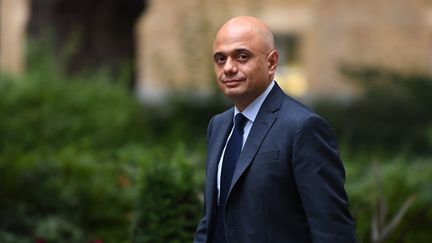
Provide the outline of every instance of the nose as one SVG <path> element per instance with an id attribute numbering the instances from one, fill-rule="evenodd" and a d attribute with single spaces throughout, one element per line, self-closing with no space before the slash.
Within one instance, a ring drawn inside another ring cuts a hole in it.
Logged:
<path id="1" fill-rule="evenodd" d="M 235 61 L 231 58 L 227 58 L 227 59 L 224 66 L 224 74 L 228 76 L 232 75 L 237 73 L 238 69 L 238 68 Z"/>

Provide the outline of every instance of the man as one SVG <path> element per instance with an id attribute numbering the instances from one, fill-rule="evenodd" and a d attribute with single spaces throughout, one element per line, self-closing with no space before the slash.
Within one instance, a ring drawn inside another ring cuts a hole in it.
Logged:
<path id="1" fill-rule="evenodd" d="M 208 129 L 208 154 L 206 164 L 206 176 L 204 216 L 199 223 L 195 236 L 195 243 L 208 242 L 214 243 L 313 242 L 347 243 L 355 242 L 355 233 L 353 220 L 348 210 L 348 199 L 344 189 L 345 172 L 339 157 L 335 137 L 330 127 L 324 120 L 304 106 L 286 95 L 273 80 L 278 62 L 278 53 L 275 49 L 273 35 L 265 24 L 253 17 L 243 16 L 231 19 L 219 29 L 213 45 L 214 68 L 217 78 L 217 83 L 222 92 L 235 103 L 235 107 L 211 118 Z"/>

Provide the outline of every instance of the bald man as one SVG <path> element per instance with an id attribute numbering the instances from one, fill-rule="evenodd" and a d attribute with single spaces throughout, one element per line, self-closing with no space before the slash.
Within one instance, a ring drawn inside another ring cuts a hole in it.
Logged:
<path id="1" fill-rule="evenodd" d="M 305 242 L 355 243 L 355 233 L 353 220 L 348 208 L 348 200 L 344 187 L 345 174 L 343 165 L 339 157 L 335 136 L 326 121 L 306 107 L 285 94 L 274 80 L 275 73 L 278 62 L 278 53 L 275 48 L 273 36 L 268 27 L 258 19 L 246 16 L 240 16 L 230 20 L 221 27 L 216 36 L 213 46 L 214 68 L 219 89 L 234 103 L 234 107 L 212 118 L 208 127 L 208 152 L 206 164 L 206 175 L 204 215 L 200 221 L 195 236 L 195 242 L 226 243 Z"/>

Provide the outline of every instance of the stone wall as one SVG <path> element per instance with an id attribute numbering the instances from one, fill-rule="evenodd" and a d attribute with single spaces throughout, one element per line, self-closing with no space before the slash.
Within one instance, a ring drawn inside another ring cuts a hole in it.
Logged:
<path id="1" fill-rule="evenodd" d="M 26 29 L 29 13 L 29 0 L 0 0 L 0 72 L 15 76 L 21 75 L 25 69 L 25 53 Z"/>
<path id="2" fill-rule="evenodd" d="M 84 69 L 107 68 L 116 73 L 125 60 L 132 61 L 137 77 L 130 77 L 131 85 L 137 79 L 139 93 L 148 100 L 163 99 L 165 94 L 173 90 L 192 90 L 198 94 L 208 93 L 215 86 L 212 67 L 211 46 L 217 28 L 230 17 L 238 15 L 252 15 L 263 19 L 277 35 L 295 35 L 300 40 L 299 51 L 302 74 L 308 85 L 306 96 L 333 95 L 348 97 L 357 94 L 355 90 L 338 71 L 343 64 L 381 66 L 409 72 L 432 73 L 431 48 L 432 10 L 430 2 L 425 0 L 311 0 L 307 1 L 257 0 L 222 1 L 200 0 L 165 0 L 149 1 L 148 9 L 145 0 L 32 0 L 31 13 L 28 29 L 29 38 L 43 38 L 49 32 L 54 33 L 54 51 L 60 54 L 65 46 L 75 41 L 78 47 L 69 64 L 69 72 L 74 72 Z M 0 69 L 17 75 L 25 70 L 24 50 L 26 35 L 25 27 L 28 17 L 30 0 L 0 0 Z"/>
<path id="3" fill-rule="evenodd" d="M 358 65 L 379 66 L 409 72 L 417 72 L 428 73 L 430 68 L 429 60 L 431 55 L 430 28 L 425 20 L 427 6 L 418 1 L 398 0 L 365 0 L 359 1 L 323 0 L 314 5 L 314 19 L 307 37 L 306 67 L 308 71 L 308 78 L 314 93 L 332 94 L 335 90 L 344 96 L 351 96 L 356 92 L 344 79 L 339 72 L 340 65 Z"/>
<path id="4" fill-rule="evenodd" d="M 211 58 L 211 45 L 216 28 L 224 21 L 233 16 L 246 14 L 256 16 L 264 20 L 277 35 L 296 35 L 300 41 L 299 48 L 301 76 L 307 81 L 307 97 L 329 96 L 343 99 L 351 97 L 357 93 L 355 87 L 347 82 L 345 77 L 340 74 L 340 66 L 345 65 L 367 65 L 380 66 L 408 72 L 416 72 L 431 73 L 431 46 L 430 37 L 432 26 L 432 16 L 429 2 L 425 0 L 322 0 L 299 1 L 263 0 L 221 1 L 178 0 L 174 3 L 168 0 L 154 1 L 146 16 L 142 18 L 138 29 L 140 50 L 138 67 L 139 73 L 138 78 L 142 92 L 145 97 L 156 97 L 167 90 L 195 87 L 194 91 L 210 89 L 213 85 Z"/>

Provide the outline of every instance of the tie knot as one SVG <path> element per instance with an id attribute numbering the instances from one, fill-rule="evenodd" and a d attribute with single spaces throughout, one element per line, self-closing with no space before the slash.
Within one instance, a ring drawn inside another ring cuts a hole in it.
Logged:
<path id="1" fill-rule="evenodd" d="M 235 126 L 240 129 L 243 129 L 245 124 L 248 119 L 241 113 L 238 113 L 235 117 Z"/>

